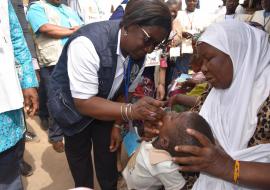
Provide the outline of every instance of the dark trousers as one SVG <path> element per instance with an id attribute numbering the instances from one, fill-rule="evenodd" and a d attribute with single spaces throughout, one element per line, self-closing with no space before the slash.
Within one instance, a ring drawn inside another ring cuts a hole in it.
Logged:
<path id="1" fill-rule="evenodd" d="M 49 85 L 51 74 L 54 68 L 54 66 L 49 66 L 51 67 L 46 67 L 40 68 L 40 87 L 39 91 L 40 101 L 40 113 L 39 115 L 41 119 L 44 119 L 44 117 L 49 116 L 48 111 L 47 105 L 47 101 Z M 63 132 L 59 125 L 51 118 L 53 117 L 49 117 L 49 140 L 52 142 L 62 141 L 63 137 Z"/>
<path id="2" fill-rule="evenodd" d="M 22 190 L 23 188 L 21 178 L 19 172 L 19 164 L 20 160 L 19 156 L 19 152 L 21 152 L 24 146 L 23 140 L 20 140 L 16 145 L 1 153 L 0 154 L 0 190 Z"/>
<path id="3" fill-rule="evenodd" d="M 112 153 L 109 150 L 111 130 L 112 128 L 112 122 L 108 122 L 100 121 L 96 120 L 89 126 L 85 129 L 79 133 L 72 136 L 65 136 L 65 151 L 69 166 L 73 177 L 75 182 L 75 187 L 86 187 L 93 188 L 93 166 L 91 154 L 92 145 L 93 147 L 94 158 L 96 175 L 102 190 L 112 190 L 117 189 L 117 179 L 116 152 Z"/>

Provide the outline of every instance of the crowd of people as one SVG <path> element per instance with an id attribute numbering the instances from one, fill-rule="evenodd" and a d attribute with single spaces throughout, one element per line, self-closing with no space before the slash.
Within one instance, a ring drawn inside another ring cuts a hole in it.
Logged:
<path id="1" fill-rule="evenodd" d="M 26 129 L 26 115 L 39 117 L 41 129 L 48 131 L 48 140 L 56 152 L 65 154 L 76 188 L 94 189 L 94 169 L 101 188 L 105 190 L 122 189 L 150 190 L 209 189 L 269 189 L 270 185 L 270 88 L 270 0 L 250 1 L 228 0 L 217 1 L 208 7 L 206 0 L 124 0 L 117 6 L 107 3 L 89 0 L 32 0 L 28 1 L 16 0 L 0 0 L 0 100 L 0 190 L 23 190 L 21 175 L 28 176 L 33 174 L 31 165 L 23 159 L 26 140 L 32 140 L 36 135 Z M 124 182 L 124 187 L 116 186 L 120 180 Z"/>

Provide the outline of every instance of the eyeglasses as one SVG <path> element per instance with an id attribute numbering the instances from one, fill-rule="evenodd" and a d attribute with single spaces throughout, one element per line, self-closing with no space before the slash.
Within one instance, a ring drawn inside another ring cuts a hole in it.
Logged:
<path id="1" fill-rule="evenodd" d="M 167 44 L 168 43 L 164 44 L 166 41 L 164 40 L 160 43 L 156 42 L 146 31 L 146 30 L 141 27 L 139 27 L 144 34 L 144 40 L 143 38 L 145 46 L 150 47 L 148 46 L 153 46 L 155 50 L 158 49 L 159 49 L 166 46 Z"/>

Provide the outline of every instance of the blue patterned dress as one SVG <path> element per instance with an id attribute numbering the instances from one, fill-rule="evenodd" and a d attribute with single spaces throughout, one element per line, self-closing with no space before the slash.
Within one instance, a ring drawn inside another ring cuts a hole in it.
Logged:
<path id="1" fill-rule="evenodd" d="M 31 55 L 29 51 L 25 40 L 23 34 L 22 30 L 17 17 L 13 8 L 9 1 L 8 9 L 9 13 L 10 33 L 13 47 L 14 51 L 14 55 L 17 62 L 20 66 L 20 70 L 19 74 L 20 82 L 22 89 L 24 89 L 38 86 L 38 84 L 34 69 L 33 68 Z M 14 110 L 2 113 L 0 113 L 0 153 L 8 149 L 13 146 L 23 137 L 23 133 L 25 132 L 25 128 L 22 109 L 17 109 L 19 110 Z M 4 60 L 0 60 L 1 62 Z"/>

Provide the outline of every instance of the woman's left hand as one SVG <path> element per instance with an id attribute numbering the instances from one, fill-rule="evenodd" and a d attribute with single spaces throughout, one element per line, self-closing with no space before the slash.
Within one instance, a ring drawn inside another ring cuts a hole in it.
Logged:
<path id="1" fill-rule="evenodd" d="M 199 132 L 195 130 L 191 129 L 187 129 L 187 133 L 192 136 L 196 138 L 202 145 L 202 147 L 188 145 L 178 146 L 175 147 L 175 150 L 179 152 L 188 153 L 195 156 L 181 157 L 177 157 L 173 158 L 174 162 L 184 166 L 179 167 L 181 171 L 192 172 L 204 172 L 211 175 L 228 181 L 232 181 L 233 177 L 234 164 L 234 160 L 227 154 L 225 152 L 220 146 L 214 144 L 205 136 Z"/>

